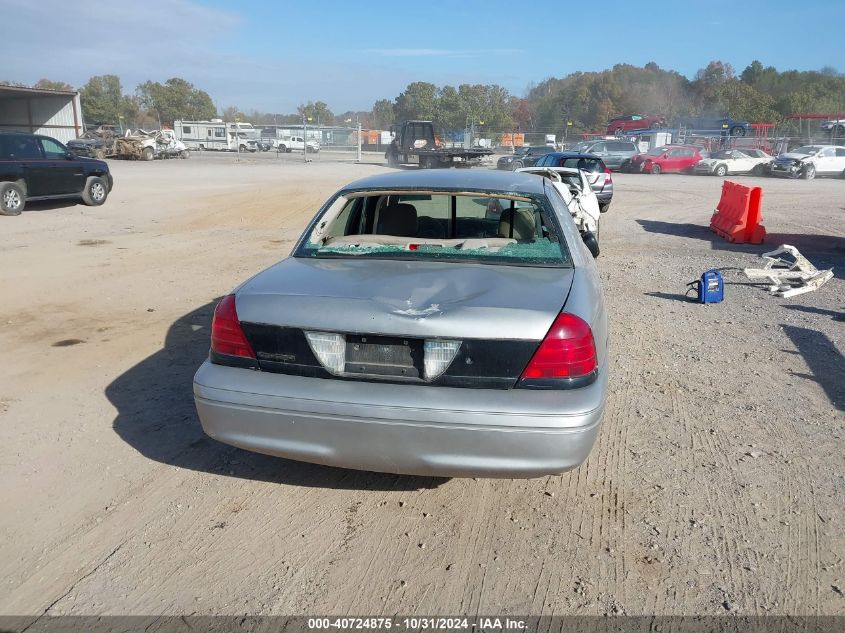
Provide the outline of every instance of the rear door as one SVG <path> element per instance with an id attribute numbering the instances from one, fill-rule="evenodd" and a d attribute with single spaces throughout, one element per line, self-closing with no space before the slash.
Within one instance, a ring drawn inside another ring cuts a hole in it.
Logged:
<path id="1" fill-rule="evenodd" d="M 837 168 L 838 163 L 836 155 L 836 149 L 832 147 L 828 147 L 821 150 L 817 156 L 816 163 L 816 172 L 821 173 L 829 174 L 842 170 Z"/>
<path id="2" fill-rule="evenodd" d="M 82 164 L 79 160 L 67 158 L 68 153 L 65 147 L 53 139 L 45 137 L 38 138 L 46 164 L 50 167 L 47 185 L 49 191 L 43 195 L 61 195 L 81 192 L 84 186 L 85 176 Z"/>
<path id="3" fill-rule="evenodd" d="M 834 166 L 835 172 L 840 173 L 845 177 L 845 147 L 836 147 L 835 150 Z"/>
<path id="4" fill-rule="evenodd" d="M 36 137 L 22 134 L 6 137 L 9 148 L 9 154 L 12 160 L 19 162 L 26 185 L 28 197 L 51 195 L 49 183 L 51 170 L 49 163 L 45 160 Z"/>

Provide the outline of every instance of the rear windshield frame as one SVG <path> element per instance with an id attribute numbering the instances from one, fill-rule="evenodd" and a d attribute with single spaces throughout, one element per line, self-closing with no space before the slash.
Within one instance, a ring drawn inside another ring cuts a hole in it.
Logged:
<path id="1" fill-rule="evenodd" d="M 574 268 L 574 261 L 567 238 L 554 207 L 544 194 L 509 191 L 493 191 L 469 188 L 453 189 L 380 187 L 378 188 L 340 190 L 328 199 L 302 233 L 292 252 L 293 257 L 305 259 L 356 259 L 456 263 L 545 268 Z M 308 251 L 308 239 L 315 227 L 340 197 L 380 196 L 389 194 L 404 195 L 428 194 L 433 195 L 483 197 L 498 199 L 511 198 L 528 201 L 537 206 L 548 218 L 556 235 L 561 252 L 561 259 L 557 262 L 533 262 L 505 261 L 487 256 L 483 257 L 473 257 L 467 256 L 427 258 L 410 252 L 406 256 L 399 253 L 375 253 L 368 255 L 357 255 L 337 253 L 327 253 L 319 254 Z"/>

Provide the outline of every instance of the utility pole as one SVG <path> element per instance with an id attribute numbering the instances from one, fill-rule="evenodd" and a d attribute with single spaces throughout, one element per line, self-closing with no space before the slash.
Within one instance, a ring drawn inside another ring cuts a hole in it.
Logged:
<path id="1" fill-rule="evenodd" d="M 362 141 L 361 137 L 362 131 L 360 119 L 358 115 L 356 115 L 357 131 L 357 155 L 356 162 L 359 163 L 362 161 Z"/>

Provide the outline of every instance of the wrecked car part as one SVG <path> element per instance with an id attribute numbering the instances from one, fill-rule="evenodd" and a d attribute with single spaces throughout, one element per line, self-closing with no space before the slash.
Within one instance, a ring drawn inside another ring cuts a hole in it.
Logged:
<path id="1" fill-rule="evenodd" d="M 829 269 L 820 271 L 793 246 L 783 244 L 776 250 L 760 255 L 766 262 L 763 268 L 747 268 L 743 271 L 751 281 L 770 281 L 769 290 L 771 294 L 787 298 L 816 290 L 823 285 L 833 277 L 833 270 Z M 788 254 L 791 259 L 778 256 Z"/>

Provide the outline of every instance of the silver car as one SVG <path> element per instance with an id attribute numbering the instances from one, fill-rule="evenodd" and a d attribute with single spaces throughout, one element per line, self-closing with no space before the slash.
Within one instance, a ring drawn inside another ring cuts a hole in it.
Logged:
<path id="1" fill-rule="evenodd" d="M 566 203 L 549 180 L 537 175 L 494 171 L 428 170 L 396 172 L 355 181 L 332 196 L 321 208 L 287 258 L 255 276 L 220 301 L 214 314 L 210 355 L 194 376 L 195 403 L 205 432 L 217 440 L 253 451 L 332 466 L 393 473 L 442 476 L 532 477 L 574 469 L 586 459 L 598 435 L 607 392 L 609 366 L 607 317 L 598 272 L 589 246 L 591 233 L 579 234 Z"/>

